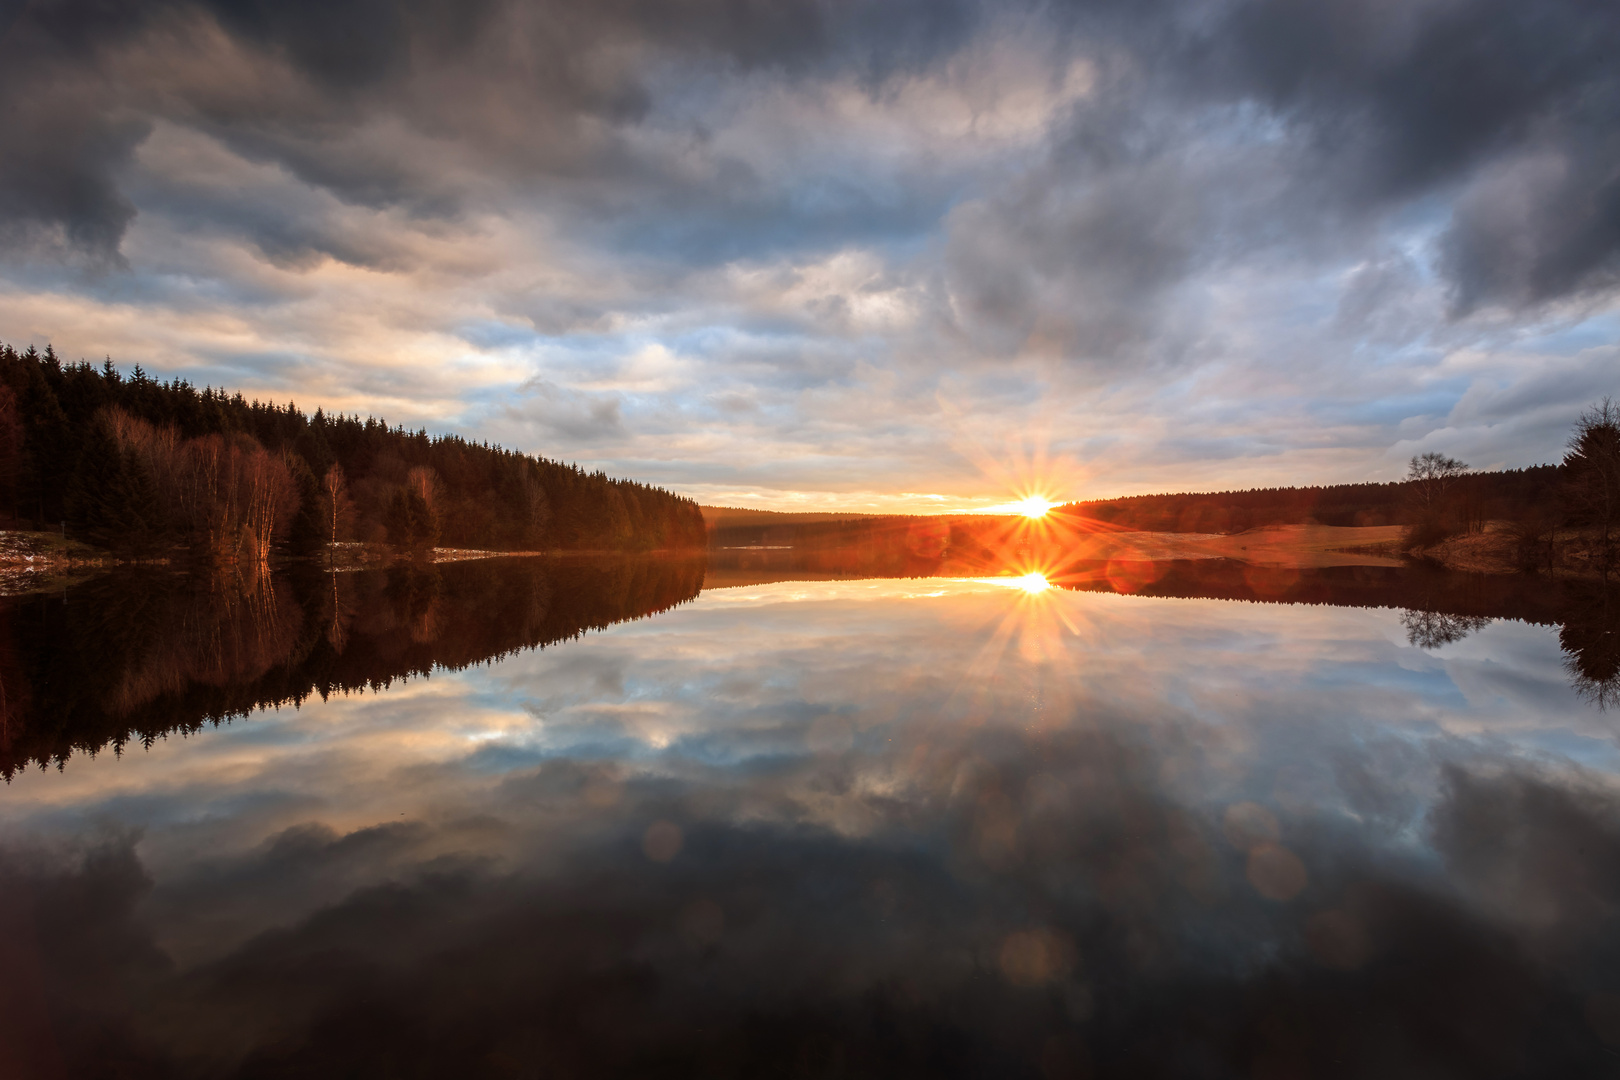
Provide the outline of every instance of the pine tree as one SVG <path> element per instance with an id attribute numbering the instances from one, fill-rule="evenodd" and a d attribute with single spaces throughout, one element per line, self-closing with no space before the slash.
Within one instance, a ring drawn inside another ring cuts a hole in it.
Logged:
<path id="1" fill-rule="evenodd" d="M 322 549 L 326 541 L 326 525 L 325 502 L 320 482 L 302 456 L 296 453 L 289 453 L 286 459 L 298 492 L 298 507 L 288 532 L 287 543 L 289 554 L 302 557 L 314 555 Z"/>
<path id="2" fill-rule="evenodd" d="M 1578 422 L 1563 464 L 1565 478 L 1563 496 L 1577 523 L 1597 526 L 1600 532 L 1599 562 L 1605 574 L 1613 568 L 1613 549 L 1616 527 L 1620 525 L 1620 404 L 1607 398 L 1583 413 Z"/>
<path id="3" fill-rule="evenodd" d="M 66 500 L 67 511 L 85 532 L 86 538 L 100 546 L 123 552 L 142 553 L 151 549 L 159 538 L 156 495 L 149 477 L 136 459 L 121 449 L 102 423 L 92 425 Z"/>
<path id="4" fill-rule="evenodd" d="M 418 490 L 407 487 L 396 490 L 389 503 L 386 525 L 390 543 L 397 548 L 419 554 L 427 552 L 437 543 L 440 531 L 437 516 Z"/>

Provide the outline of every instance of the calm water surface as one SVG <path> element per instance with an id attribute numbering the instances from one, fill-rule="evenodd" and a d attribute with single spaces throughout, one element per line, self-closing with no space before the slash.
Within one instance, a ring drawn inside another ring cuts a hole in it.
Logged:
<path id="1" fill-rule="evenodd" d="M 1059 588 L 1008 576 L 875 578 L 733 560 L 562 564 L 521 560 L 246 584 L 134 578 L 9 603 L 0 649 L 7 786 L 0 796 L 0 1045 L 15 1076 L 559 1076 L 1436 1077 L 1620 1075 L 1620 763 L 1612 694 L 1615 619 L 1599 590 L 1388 571 L 1259 572 L 1238 566 L 1092 568 Z"/>

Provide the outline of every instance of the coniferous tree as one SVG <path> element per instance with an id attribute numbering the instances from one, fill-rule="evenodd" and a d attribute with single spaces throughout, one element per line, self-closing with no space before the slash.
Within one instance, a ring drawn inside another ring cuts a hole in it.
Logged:
<path id="1" fill-rule="evenodd" d="M 439 537 L 438 523 L 432 509 L 419 490 L 412 487 L 402 487 L 395 491 L 389 503 L 387 521 L 389 542 L 397 548 L 422 555 L 436 545 Z"/>
<path id="2" fill-rule="evenodd" d="M 270 548 L 289 553 L 312 550 L 312 510 L 320 510 L 322 544 L 338 539 L 381 540 L 402 521 L 406 546 L 421 550 L 432 535 L 449 546 L 493 549 L 585 548 L 626 550 L 705 546 L 706 536 L 697 504 L 665 491 L 451 436 L 431 439 L 424 431 L 407 432 L 371 418 L 304 414 L 293 404 L 281 406 L 178 380 L 161 382 L 139 369 L 125 377 L 113 365 L 63 364 L 54 353 L 0 346 L 0 511 L 28 526 L 69 522 L 70 529 L 112 537 L 116 514 L 96 491 L 147 484 L 154 504 L 142 509 L 139 536 L 214 559 L 262 558 Z M 88 448 L 108 422 L 121 454 Z M 7 441 L 4 408 L 8 391 L 16 400 L 17 438 Z M 394 491 L 414 485 L 420 502 L 395 510 Z M 337 499 L 324 483 L 335 466 L 345 482 Z M 97 477 L 77 479 L 78 464 L 94 458 Z M 310 499 L 309 478 L 316 480 L 317 499 Z"/>
<path id="3" fill-rule="evenodd" d="M 1563 464 L 1565 476 L 1563 495 L 1576 523 L 1595 526 L 1599 529 L 1598 564 L 1606 575 L 1614 566 L 1613 551 L 1616 527 L 1620 525 L 1620 403 L 1606 398 L 1582 414 L 1578 421 Z"/>
<path id="4" fill-rule="evenodd" d="M 298 509 L 288 530 L 287 543 L 289 553 L 298 556 L 310 556 L 319 552 L 325 544 L 325 504 L 321 485 L 302 456 L 291 452 L 287 457 L 287 463 L 298 492 Z"/>
<path id="5" fill-rule="evenodd" d="M 88 539 L 100 546 L 123 552 L 143 552 L 152 546 L 160 532 L 156 520 L 157 502 L 154 488 L 140 463 L 121 447 L 102 423 L 95 423 L 86 443 L 67 498 L 67 512 L 80 524 Z"/>

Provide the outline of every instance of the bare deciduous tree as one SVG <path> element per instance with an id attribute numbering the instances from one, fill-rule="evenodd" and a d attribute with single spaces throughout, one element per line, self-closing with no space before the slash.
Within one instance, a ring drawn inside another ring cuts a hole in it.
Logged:
<path id="1" fill-rule="evenodd" d="M 334 463 L 327 471 L 322 480 L 322 490 L 326 497 L 330 529 L 330 543 L 335 547 L 339 539 L 340 528 L 352 517 L 353 503 L 349 496 L 347 480 L 341 465 Z"/>
<path id="2" fill-rule="evenodd" d="M 1407 480 L 1413 482 L 1421 506 L 1427 512 L 1437 512 L 1443 507 L 1445 495 L 1456 479 L 1466 474 L 1470 468 L 1467 463 L 1437 452 L 1428 452 L 1410 458 Z"/>
<path id="3" fill-rule="evenodd" d="M 243 541 L 253 562 L 260 567 L 268 565 L 272 543 L 278 531 L 284 531 L 287 520 L 297 506 L 297 489 L 283 460 L 256 445 L 251 448 L 243 447 L 236 461 L 243 508 Z"/>

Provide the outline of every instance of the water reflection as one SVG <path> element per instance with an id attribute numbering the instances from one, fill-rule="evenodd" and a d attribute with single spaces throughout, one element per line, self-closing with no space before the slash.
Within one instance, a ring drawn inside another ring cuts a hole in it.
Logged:
<path id="1" fill-rule="evenodd" d="M 1436 649 L 1459 641 L 1489 625 L 1492 620 L 1483 616 L 1467 616 L 1421 609 L 1407 609 L 1401 613 L 1401 623 L 1407 629 L 1408 639 L 1413 645 L 1426 649 Z"/>
<path id="2" fill-rule="evenodd" d="M 1560 630 L 1560 643 L 1567 655 L 1566 668 L 1579 694 L 1601 709 L 1620 704 L 1620 589 L 1607 588 L 1590 590 L 1571 606 Z"/>
<path id="3" fill-rule="evenodd" d="M 188 731 L 262 708 L 301 704 L 311 696 L 384 689 L 402 678 L 427 675 L 435 668 L 455 670 L 668 609 L 696 597 L 704 577 L 702 559 L 555 560 L 526 558 L 396 567 L 336 574 L 186 576 L 153 570 L 108 575 L 60 594 L 10 598 L 0 603 L 0 773 L 8 779 L 27 764 L 63 764 L 70 756 Z"/>
<path id="4" fill-rule="evenodd" d="M 320 700 L 140 751 L 17 774 L 7 793 L 0 875 L 0 960 L 8 973 L 0 1030 L 19 1075 L 821 1075 L 1313 1077 L 1603 1075 L 1620 1044 L 1620 804 L 1613 730 L 1566 685 L 1565 658 L 1602 658 L 1600 644 L 1561 651 L 1570 625 L 1606 627 L 1605 617 L 1541 587 L 1366 573 L 1118 563 L 941 577 L 793 580 L 806 569 L 711 566 L 710 585 L 753 574 L 658 616 L 540 651 L 524 644 L 570 636 L 562 594 L 596 595 L 560 567 L 526 570 L 546 599 L 494 566 L 486 583 L 398 575 L 316 602 L 332 582 L 283 585 L 252 614 L 207 624 L 185 597 L 198 640 L 257 642 L 254 619 L 294 598 L 311 656 L 330 652 L 349 680 L 441 662 L 447 670 L 384 693 Z M 238 670 L 260 685 L 284 668 L 320 682 L 307 660 L 270 662 L 243 643 L 217 668 L 176 660 L 191 695 Z M 1447 643 L 1412 641 L 1401 612 L 1491 622 Z M 97 685 L 147 687 L 162 650 Z M 668 579 L 642 569 L 625 596 L 662 597 Z M 539 611 L 521 636 L 485 622 Z"/>

